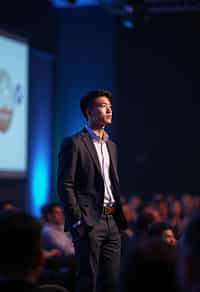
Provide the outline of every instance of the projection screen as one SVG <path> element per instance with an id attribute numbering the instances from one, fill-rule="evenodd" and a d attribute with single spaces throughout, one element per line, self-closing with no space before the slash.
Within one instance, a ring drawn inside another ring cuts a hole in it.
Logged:
<path id="1" fill-rule="evenodd" d="M 28 126 L 28 70 L 29 46 L 27 42 L 19 38 L 11 36 L 0 31 L 0 177 L 23 177 L 26 175 L 27 167 L 27 148 Z"/>

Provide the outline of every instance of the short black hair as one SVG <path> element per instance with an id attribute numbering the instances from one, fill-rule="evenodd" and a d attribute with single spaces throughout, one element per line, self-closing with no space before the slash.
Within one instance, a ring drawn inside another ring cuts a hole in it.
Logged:
<path id="1" fill-rule="evenodd" d="M 20 276 L 24 276 L 30 272 L 35 268 L 36 260 L 37 256 L 40 251 L 40 241 L 41 227 L 38 221 L 32 216 L 21 211 L 19 212 L 11 210 L 0 211 L 0 214 L 0 272 L 6 275 L 15 277 Z"/>
<path id="2" fill-rule="evenodd" d="M 101 89 L 96 89 L 98 90 L 89 91 L 86 95 L 82 96 L 81 100 L 80 101 L 80 107 L 83 114 L 87 121 L 88 119 L 86 112 L 87 108 L 92 105 L 96 98 L 103 96 L 107 97 L 110 101 L 111 103 L 112 99 L 112 93 L 110 91 Z"/>
<path id="3" fill-rule="evenodd" d="M 51 202 L 53 203 L 48 204 L 48 207 L 46 211 L 47 213 L 47 215 L 52 214 L 54 213 L 54 209 L 58 207 L 62 209 L 63 208 L 61 204 L 56 202 Z"/>

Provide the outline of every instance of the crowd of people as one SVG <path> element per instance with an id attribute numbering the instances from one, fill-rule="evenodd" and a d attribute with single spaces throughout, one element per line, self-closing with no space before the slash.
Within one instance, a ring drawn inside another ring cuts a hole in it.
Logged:
<path id="1" fill-rule="evenodd" d="M 200 196 L 189 193 L 185 193 L 179 197 L 173 194 L 155 193 L 148 201 L 141 195 L 121 196 L 122 207 L 128 223 L 128 228 L 122 232 L 122 250 L 121 275 L 119 283 L 119 291 L 126 292 L 142 292 L 152 288 L 155 292 L 160 291 L 169 292 L 182 291 L 200 292 L 200 231 Z M 9 201 L 5 201 L 0 203 L 0 291 L 40 291 L 41 287 L 47 285 L 58 285 L 70 292 L 74 292 L 76 267 L 74 246 L 70 233 L 64 231 L 64 218 L 62 206 L 56 202 L 49 203 L 41 208 L 41 218 L 36 218 L 16 207 L 14 203 Z"/>

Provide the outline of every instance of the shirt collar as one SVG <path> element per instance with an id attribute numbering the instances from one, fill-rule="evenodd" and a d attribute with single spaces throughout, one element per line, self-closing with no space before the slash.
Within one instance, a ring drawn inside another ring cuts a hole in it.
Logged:
<path id="1" fill-rule="evenodd" d="M 103 138 L 101 139 L 87 124 L 85 127 L 87 130 L 92 139 L 98 141 L 99 143 L 102 139 L 104 142 L 107 142 L 109 138 L 109 136 L 105 130 L 104 131 Z"/>

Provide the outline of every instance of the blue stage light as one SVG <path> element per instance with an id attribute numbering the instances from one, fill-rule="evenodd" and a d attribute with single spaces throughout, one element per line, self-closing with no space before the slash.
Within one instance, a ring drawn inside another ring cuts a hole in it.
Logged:
<path id="1" fill-rule="evenodd" d="M 39 151 L 35 154 L 34 160 L 32 168 L 31 183 L 31 207 L 33 215 L 38 216 L 40 216 L 40 210 L 42 205 L 46 203 L 47 203 L 48 199 L 49 189 L 49 168 L 46 155 L 45 153 L 45 149 L 41 149 L 44 147 L 40 147 Z"/>

